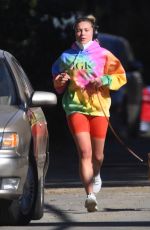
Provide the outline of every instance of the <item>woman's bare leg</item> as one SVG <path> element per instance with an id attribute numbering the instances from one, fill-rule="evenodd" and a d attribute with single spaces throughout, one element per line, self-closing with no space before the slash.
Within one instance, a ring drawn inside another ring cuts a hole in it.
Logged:
<path id="1" fill-rule="evenodd" d="M 93 168 L 92 155 L 92 151 L 91 138 L 89 133 L 87 132 L 82 132 L 74 135 L 74 139 L 76 144 L 79 155 L 79 169 L 80 177 L 85 188 L 86 193 L 88 194 L 93 192 L 92 180 L 93 178 Z"/>
<path id="2" fill-rule="evenodd" d="M 104 149 L 105 139 L 96 138 L 92 138 L 92 151 L 93 153 L 92 157 L 93 163 L 93 167 L 94 175 L 97 175 L 99 172 L 103 162 L 104 156 Z"/>

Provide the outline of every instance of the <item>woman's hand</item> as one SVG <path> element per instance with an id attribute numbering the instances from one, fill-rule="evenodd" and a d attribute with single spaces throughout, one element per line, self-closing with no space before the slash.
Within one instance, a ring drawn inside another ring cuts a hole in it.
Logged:
<path id="1" fill-rule="evenodd" d="M 95 90 L 99 90 L 102 85 L 102 82 L 100 78 L 96 78 L 91 80 L 90 81 L 90 85 L 91 89 Z"/>
<path id="2" fill-rule="evenodd" d="M 69 81 L 67 80 L 70 80 L 70 76 L 66 73 L 64 73 L 66 72 L 62 73 L 56 76 L 54 80 L 54 84 L 56 88 L 62 87 L 66 85 L 65 84 Z"/>

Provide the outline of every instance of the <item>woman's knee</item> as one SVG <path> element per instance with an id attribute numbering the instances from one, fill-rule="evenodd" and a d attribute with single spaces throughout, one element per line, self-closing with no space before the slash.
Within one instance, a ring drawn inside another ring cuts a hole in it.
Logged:
<path id="1" fill-rule="evenodd" d="M 85 160 L 93 158 L 92 157 L 92 150 L 90 146 L 85 146 L 82 148 L 78 148 L 79 155 L 80 159 Z"/>
<path id="2" fill-rule="evenodd" d="M 93 154 L 94 161 L 95 160 L 99 162 L 102 162 L 104 158 L 104 153 L 102 152 L 97 153 Z"/>
<path id="3" fill-rule="evenodd" d="M 87 160 L 92 158 L 92 152 L 91 148 L 82 148 L 84 149 L 80 149 L 79 152 L 80 158 L 83 160 Z"/>

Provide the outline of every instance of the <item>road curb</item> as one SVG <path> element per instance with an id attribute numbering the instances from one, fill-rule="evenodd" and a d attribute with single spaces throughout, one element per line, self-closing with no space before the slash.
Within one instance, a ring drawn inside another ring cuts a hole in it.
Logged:
<path id="1" fill-rule="evenodd" d="M 150 186 L 150 181 L 146 180 L 126 181 L 120 181 L 116 180 L 118 181 L 103 181 L 103 187 L 126 187 L 130 186 L 131 187 L 146 186 Z M 80 181 L 72 180 L 67 180 L 61 181 L 58 180 L 54 181 L 46 181 L 45 186 L 45 188 L 61 188 L 78 187 L 83 187 L 81 182 Z"/>

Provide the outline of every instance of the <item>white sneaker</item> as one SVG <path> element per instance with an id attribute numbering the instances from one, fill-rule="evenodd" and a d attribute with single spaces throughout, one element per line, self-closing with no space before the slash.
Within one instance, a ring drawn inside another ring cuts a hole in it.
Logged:
<path id="1" fill-rule="evenodd" d="M 93 191 L 94 193 L 98 193 L 100 190 L 102 186 L 102 181 L 100 175 L 100 173 L 94 177 L 93 180 Z"/>
<path id="2" fill-rule="evenodd" d="M 90 193 L 87 197 L 85 201 L 85 209 L 86 207 L 88 212 L 93 212 L 98 211 L 97 202 L 95 195 L 92 193 Z"/>

